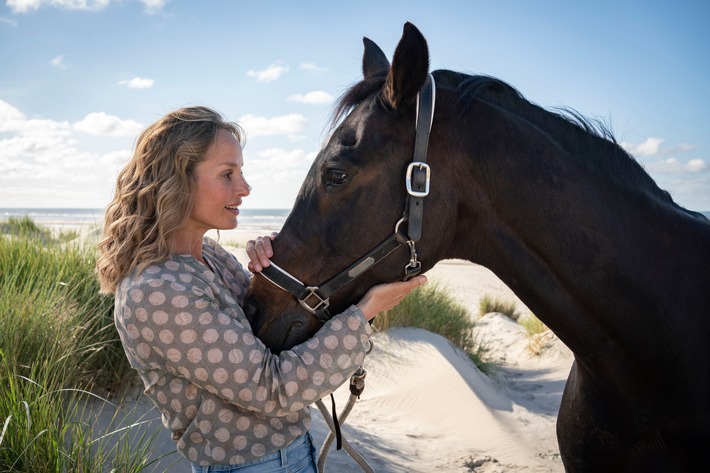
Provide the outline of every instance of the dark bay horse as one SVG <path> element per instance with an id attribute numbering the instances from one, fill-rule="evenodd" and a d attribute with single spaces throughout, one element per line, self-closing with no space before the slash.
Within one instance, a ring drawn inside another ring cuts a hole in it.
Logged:
<path id="1" fill-rule="evenodd" d="M 553 113 L 532 104 L 501 80 L 443 70 L 433 71 L 435 102 L 426 158 L 431 174 L 430 188 L 417 198 L 407 193 L 404 177 L 413 158 L 419 92 L 428 81 L 428 47 L 422 34 L 408 23 L 390 64 L 381 49 L 365 38 L 363 80 L 346 92 L 337 106 L 334 131 L 312 165 L 290 215 L 274 244 L 273 262 L 309 287 L 331 280 L 355 262 L 357 277 L 329 297 L 309 295 L 316 300 L 303 304 L 264 277 L 255 276 L 245 308 L 256 333 L 276 352 L 312 336 L 330 313 L 337 313 L 356 301 L 375 283 L 401 279 L 414 254 L 411 247 L 401 241 L 380 261 L 358 260 L 391 236 L 405 234 L 414 223 L 405 210 L 415 205 L 424 209 L 415 254 L 423 272 L 442 259 L 459 258 L 481 264 L 492 270 L 576 355 L 564 392 L 557 422 L 558 442 L 567 472 L 600 472 L 699 471 L 710 449 L 710 222 L 699 214 L 680 208 L 603 128 L 572 112 Z"/>

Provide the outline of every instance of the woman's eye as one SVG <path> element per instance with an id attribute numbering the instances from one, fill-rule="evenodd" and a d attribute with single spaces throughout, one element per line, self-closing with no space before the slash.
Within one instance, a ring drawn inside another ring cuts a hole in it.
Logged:
<path id="1" fill-rule="evenodd" d="M 348 182 L 350 176 L 346 172 L 338 170 L 330 170 L 328 174 L 327 184 L 333 186 L 342 186 Z"/>
<path id="2" fill-rule="evenodd" d="M 231 179 L 232 173 L 230 172 L 223 174 L 223 177 L 226 179 Z"/>

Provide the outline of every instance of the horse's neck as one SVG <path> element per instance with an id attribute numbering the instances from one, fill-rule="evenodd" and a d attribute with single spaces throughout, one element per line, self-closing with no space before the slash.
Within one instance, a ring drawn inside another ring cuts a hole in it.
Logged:
<path id="1" fill-rule="evenodd" d="M 499 276 L 543 322 L 547 324 L 576 354 L 596 353 L 612 340 L 623 344 L 634 324 L 657 323 L 663 327 L 668 313 L 685 307 L 689 309 L 708 308 L 707 297 L 696 305 L 683 299 L 689 290 L 702 291 L 701 284 L 710 283 L 703 268 L 710 260 L 707 231 L 704 238 L 696 238 L 692 224 L 684 224 L 677 211 L 651 197 L 643 198 L 643 193 L 619 188 L 618 183 L 609 183 L 577 162 L 564 155 L 552 143 L 531 156 L 523 146 L 518 156 L 502 155 L 482 164 L 488 175 L 481 175 L 481 169 L 475 171 L 481 189 L 475 191 L 486 196 L 485 206 L 476 201 L 464 212 L 476 216 L 462 232 L 476 240 L 457 255 L 486 266 Z M 634 340 L 634 347 L 639 356 L 658 340 Z M 679 277 L 687 281 L 682 291 L 668 295 L 668 290 Z M 674 260 L 663 255 L 676 254 L 679 247 L 687 249 Z M 677 229 L 672 236 L 666 234 L 673 224 Z"/>

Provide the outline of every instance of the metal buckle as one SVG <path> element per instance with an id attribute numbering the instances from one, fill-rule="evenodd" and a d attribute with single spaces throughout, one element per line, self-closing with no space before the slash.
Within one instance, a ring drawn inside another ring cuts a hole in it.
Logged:
<path id="1" fill-rule="evenodd" d="M 321 308 L 326 309 L 329 307 L 329 298 L 323 299 L 317 292 L 319 288 L 314 286 L 310 286 L 305 288 L 310 292 L 307 296 L 302 299 L 299 299 L 299 304 L 312 314 L 316 314 L 316 311 Z M 315 297 L 318 301 L 312 308 L 307 301 L 311 296 Z"/>
<path id="2" fill-rule="evenodd" d="M 410 250 L 410 260 L 408 264 L 404 267 L 405 275 L 404 281 L 406 281 L 417 275 L 421 272 L 421 263 L 418 259 L 416 251 L 415 242 L 410 240 L 407 244 Z"/>
<path id="3" fill-rule="evenodd" d="M 423 162 L 411 162 L 407 169 L 405 181 L 407 191 L 411 196 L 416 197 L 425 197 L 429 194 L 430 180 L 430 175 L 431 173 L 429 165 Z M 425 191 L 417 191 L 413 190 L 411 179 L 412 177 L 413 170 L 415 166 L 419 168 L 419 170 L 424 170 L 426 174 L 425 185 Z"/>

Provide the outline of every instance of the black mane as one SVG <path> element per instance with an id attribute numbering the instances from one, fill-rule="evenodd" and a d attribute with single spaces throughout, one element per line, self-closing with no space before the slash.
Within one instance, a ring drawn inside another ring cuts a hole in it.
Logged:
<path id="1" fill-rule="evenodd" d="M 595 168 L 609 179 L 628 189 L 651 192 L 661 200 L 693 216 L 702 216 L 701 214 L 687 210 L 675 203 L 669 193 L 659 187 L 632 155 L 619 145 L 610 129 L 599 119 L 593 120 L 570 108 L 559 108 L 554 111 L 547 110 L 527 100 L 517 89 L 498 79 L 487 76 L 477 76 L 441 71 L 450 81 L 453 76 L 458 78 L 457 88 L 461 110 L 466 110 L 475 99 L 480 100 L 501 108 L 523 118 L 545 132 L 559 143 L 571 156 L 584 160 L 585 165 Z"/>

